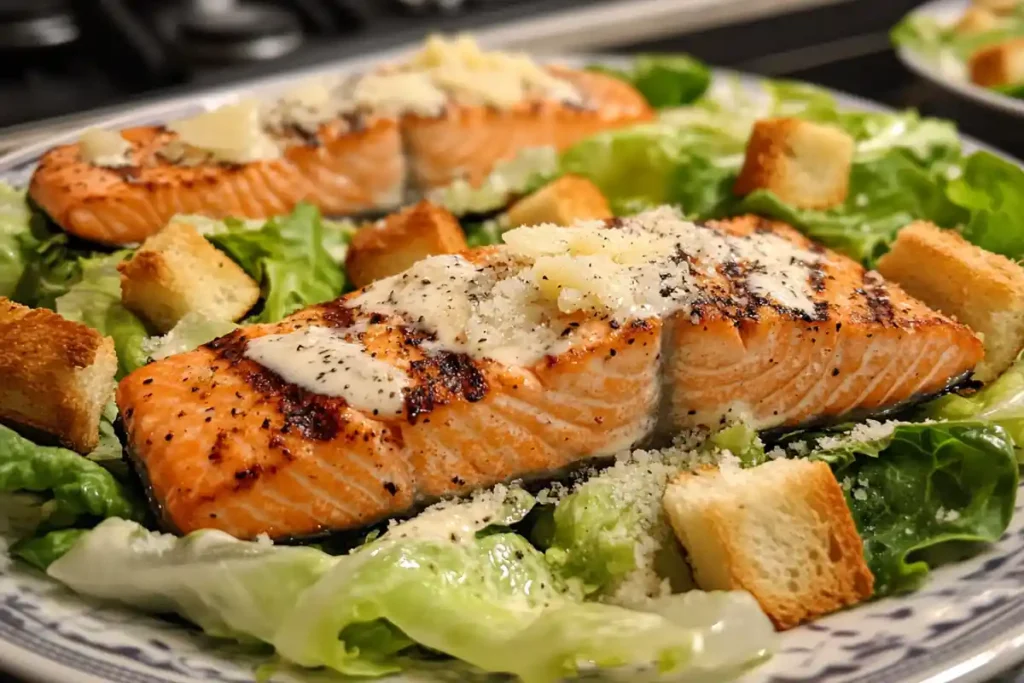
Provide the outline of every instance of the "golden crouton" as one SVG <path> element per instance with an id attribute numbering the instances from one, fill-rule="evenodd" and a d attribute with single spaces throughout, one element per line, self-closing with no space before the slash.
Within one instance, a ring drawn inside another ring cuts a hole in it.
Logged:
<path id="1" fill-rule="evenodd" d="M 468 248 L 464 234 L 458 221 L 449 211 L 427 201 L 423 201 L 358 230 L 353 236 L 346 257 L 346 273 L 356 288 L 365 286 L 376 280 L 402 272 L 418 261 L 433 255 L 457 253 Z"/>
<path id="2" fill-rule="evenodd" d="M 954 32 L 964 35 L 971 35 L 991 31 L 999 27 L 1002 22 L 1001 18 L 991 10 L 981 7 L 969 7 L 954 27 Z"/>
<path id="3" fill-rule="evenodd" d="M 688 555 L 697 585 L 703 590 L 746 590 L 752 594 L 779 631 L 867 599 L 872 595 L 874 579 L 863 557 L 863 546 L 842 491 L 827 464 L 799 459 L 781 459 L 750 469 L 707 469 L 697 473 L 684 473 L 668 486 L 663 501 L 665 512 Z"/>
<path id="4" fill-rule="evenodd" d="M 32 309 L 0 297 L 0 420 L 54 436 L 60 443 L 81 453 L 87 453 L 97 446 L 101 411 L 112 396 L 117 363 L 113 340 L 84 325 L 69 321 L 48 309 Z"/>
<path id="5" fill-rule="evenodd" d="M 168 332 L 186 313 L 193 312 L 214 320 L 239 320 L 252 308 L 260 296 L 259 285 L 239 266 L 202 236 L 193 226 L 183 222 L 173 222 L 147 239 L 131 258 L 118 266 L 121 276 L 122 300 L 125 306 L 142 317 L 161 332 Z"/>
<path id="6" fill-rule="evenodd" d="M 1024 82 L 1024 39 L 1015 39 L 1000 44 L 984 48 L 974 53 L 969 60 L 969 66 L 971 81 L 984 87 L 995 87 L 1008 85 Z"/>
<path id="7" fill-rule="evenodd" d="M 847 195 L 850 171 L 854 150 L 854 140 L 850 135 L 836 128 L 793 118 L 780 118 L 757 121 L 747 145 L 744 163 L 734 187 L 735 194 L 745 195 L 759 189 L 769 190 L 785 202 L 801 208 L 822 209 L 842 204 Z"/>
<path id="8" fill-rule="evenodd" d="M 966 241 L 955 231 L 941 229 L 924 221 L 911 224 L 900 232 L 890 251 L 878 261 L 878 271 L 886 278 L 897 283 L 908 293 L 933 308 L 958 319 L 983 337 L 986 356 L 975 372 L 975 378 L 984 381 L 994 379 L 1010 365 L 1024 346 L 1024 268 L 1007 258 L 984 250 Z"/>
<path id="9" fill-rule="evenodd" d="M 613 216 L 606 199 L 597 186 L 588 179 L 574 175 L 565 175 L 518 201 L 507 210 L 508 227 L 515 227 L 550 223 L 561 226 L 570 226 L 577 220 L 590 219 L 609 219 Z"/>

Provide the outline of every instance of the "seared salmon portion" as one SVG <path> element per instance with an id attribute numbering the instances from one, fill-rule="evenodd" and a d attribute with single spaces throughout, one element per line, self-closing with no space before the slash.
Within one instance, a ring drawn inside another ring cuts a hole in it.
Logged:
<path id="1" fill-rule="evenodd" d="M 839 417 L 854 410 L 877 410 L 944 389 L 971 370 L 982 357 L 981 343 L 969 329 L 931 310 L 846 258 L 812 244 L 787 226 L 751 218 L 695 226 L 667 209 L 626 219 L 520 229 L 506 234 L 506 246 L 430 258 L 336 301 L 307 309 L 278 324 L 247 327 L 196 350 L 150 364 L 122 380 L 116 393 L 132 456 L 165 527 L 180 532 L 214 527 L 245 539 L 264 533 L 279 539 L 354 528 L 410 512 L 429 501 L 510 480 L 551 476 L 563 468 L 691 428 L 744 419 L 761 428 Z"/>
<path id="2" fill-rule="evenodd" d="M 817 312 L 804 321 L 753 301 L 750 308 L 702 307 L 699 321 L 675 320 L 668 324 L 666 371 L 672 429 L 682 429 L 742 420 L 758 429 L 798 425 L 847 416 L 857 412 L 869 413 L 941 392 L 980 362 L 983 356 L 982 342 L 965 326 L 952 321 L 851 260 L 829 252 L 827 261 L 812 272 Z M 750 216 L 713 224 L 733 234 L 744 235 L 768 230 L 808 249 L 817 248 L 808 239 L 787 225 Z M 730 282 L 734 290 L 741 281 L 733 277 Z"/>
<path id="3" fill-rule="evenodd" d="M 577 88 L 580 104 L 530 98 L 508 108 L 461 104 L 454 100 L 427 115 L 411 112 L 392 115 L 358 114 L 320 124 L 314 135 L 297 130 L 274 133 L 274 143 L 282 147 L 281 156 L 240 163 L 220 163 L 204 157 L 183 162 L 171 154 L 179 135 L 163 127 L 141 127 L 121 131 L 120 136 L 129 142 L 125 165 L 110 167 L 88 162 L 81 143 L 58 146 L 44 154 L 30 182 L 29 195 L 69 234 L 111 246 L 139 242 L 158 231 L 176 214 L 199 214 L 214 218 L 239 217 L 259 219 L 290 212 L 300 200 L 315 203 L 326 215 L 349 215 L 393 209 L 404 200 L 408 183 L 421 192 L 466 176 L 475 184 L 481 182 L 497 162 L 509 159 L 526 147 L 551 146 L 561 149 L 597 132 L 650 119 L 653 114 L 641 95 L 628 84 L 600 74 L 560 70 L 556 73 Z"/>
<path id="4" fill-rule="evenodd" d="M 512 159 L 521 149 L 545 146 L 563 150 L 579 141 L 602 131 L 647 121 L 653 118 L 653 112 L 641 94 L 624 81 L 600 73 L 553 68 L 552 72 L 575 87 L 582 97 L 581 105 L 552 101 L 526 102 L 509 109 L 452 104 L 442 117 L 407 116 L 402 121 L 403 134 L 408 152 L 412 184 L 418 189 L 427 190 L 445 186 L 459 178 L 466 178 L 472 186 L 481 183 L 498 162 Z"/>
<path id="5" fill-rule="evenodd" d="M 218 528 L 243 539 L 266 533 L 275 538 L 310 535 L 326 530 L 357 528 L 411 510 L 417 503 L 522 477 L 539 476 L 586 458 L 611 454 L 642 439 L 651 431 L 659 393 L 657 375 L 661 323 L 655 320 L 611 329 L 607 322 L 589 322 L 580 327 L 571 350 L 529 368 L 513 368 L 449 353 L 427 354 L 422 350 L 423 335 L 396 321 L 374 321 L 376 317 L 346 307 L 345 299 L 300 313 L 282 324 L 248 327 L 197 350 L 153 363 L 125 378 L 117 393 L 132 453 L 166 527 L 183 533 L 202 528 Z M 374 356 L 405 370 L 412 379 L 400 414 L 375 416 L 349 407 L 343 399 L 318 395 L 286 383 L 279 376 L 244 356 L 246 344 L 260 336 L 298 330 L 311 326 L 335 327 L 345 338 L 359 339 Z"/>
<path id="6" fill-rule="evenodd" d="M 162 127 L 141 127 L 122 131 L 120 135 L 130 143 L 130 166 L 108 168 L 83 161 L 80 144 L 63 145 L 49 151 L 41 159 L 29 186 L 29 194 L 65 231 L 87 240 L 112 245 L 140 242 L 161 229 L 175 214 L 198 214 L 216 218 L 236 217 L 263 218 L 290 212 L 300 200 L 312 202 L 327 214 L 351 214 L 397 206 L 404 195 L 406 170 L 399 127 L 396 119 L 381 117 L 351 127 L 345 120 L 322 125 L 314 140 L 288 145 L 280 157 L 241 164 L 204 163 L 193 165 L 170 162 L 162 153 L 178 136 Z"/>

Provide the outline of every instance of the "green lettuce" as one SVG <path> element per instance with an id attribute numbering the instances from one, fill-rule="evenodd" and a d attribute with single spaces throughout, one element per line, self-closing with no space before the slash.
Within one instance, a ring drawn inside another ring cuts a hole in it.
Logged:
<path id="1" fill-rule="evenodd" d="M 893 149 L 886 154 L 852 165 L 848 198 L 840 207 L 827 210 L 800 209 L 784 203 L 770 191 L 758 190 L 740 200 L 732 209 L 732 213 L 753 213 L 790 223 L 814 239 L 855 259 L 870 264 L 886 251 L 900 229 L 916 219 L 930 220 L 947 227 L 954 227 L 965 217 L 964 211 L 950 200 L 945 191 L 946 179 L 927 165 L 920 163 L 908 149 Z"/>
<path id="2" fill-rule="evenodd" d="M 84 324 L 113 339 L 118 362 L 118 379 L 147 363 L 147 356 L 141 347 L 149 332 L 140 319 L 122 304 L 120 277 L 116 266 L 127 256 L 127 252 L 118 252 L 114 254 L 85 259 L 80 262 L 81 273 L 77 282 L 55 300 L 56 311 L 66 319 Z"/>
<path id="3" fill-rule="evenodd" d="M 963 165 L 961 175 L 950 182 L 946 192 L 951 202 L 969 214 L 960 231 L 967 240 L 987 250 L 1016 259 L 1024 258 L 1024 171 L 1018 165 L 986 152 L 979 152 L 968 157 Z"/>
<path id="4" fill-rule="evenodd" d="M 142 342 L 142 350 L 148 357 L 157 360 L 173 355 L 190 351 L 221 336 L 228 334 L 237 328 L 236 324 L 230 321 L 212 319 L 195 312 L 189 312 L 179 320 L 177 324 L 166 335 L 149 337 Z"/>
<path id="5" fill-rule="evenodd" d="M 864 543 L 865 558 L 875 578 L 875 596 L 880 596 L 912 590 L 919 586 L 938 556 L 954 542 L 996 542 L 1007 527 L 1013 514 L 1018 484 L 1018 467 L 1011 438 L 1001 427 L 980 422 L 948 422 L 898 425 L 885 437 L 861 441 L 840 438 L 826 449 L 812 453 L 811 457 L 828 463 L 845 490 L 847 501 Z"/>
<path id="6" fill-rule="evenodd" d="M 607 74 L 626 81 L 635 87 L 654 108 L 676 107 L 691 103 L 705 93 L 711 82 L 711 72 L 707 65 L 689 55 L 653 54 L 636 56 L 630 70 L 615 69 L 593 64 L 589 69 Z"/>
<path id="7" fill-rule="evenodd" d="M 26 269 L 29 256 L 30 244 L 33 240 L 32 229 L 32 213 L 27 203 L 24 191 L 15 189 L 5 183 L 0 183 L 0 296 L 9 297 L 13 296 Z"/>
<path id="8" fill-rule="evenodd" d="M 84 520 L 117 517 L 139 519 L 144 514 L 139 501 L 104 468 L 72 451 L 57 447 L 39 446 L 6 427 L 0 426 L 0 491 L 9 493 L 26 491 L 43 493 L 46 497 L 46 515 L 40 527 L 52 529 L 75 525 Z"/>
<path id="9" fill-rule="evenodd" d="M 714 212 L 721 204 L 731 198 L 731 186 L 741 162 L 744 142 L 714 129 L 699 127 L 688 128 L 662 123 L 654 123 L 598 134 L 575 144 L 564 152 L 561 159 L 561 171 L 587 177 L 599 187 L 608 199 L 614 213 L 620 216 L 667 203 L 681 205 L 688 216 Z"/>
<path id="10" fill-rule="evenodd" d="M 678 591 L 690 587 L 692 582 L 680 548 L 662 510 L 661 501 L 667 482 L 680 471 L 681 464 L 658 452 L 636 451 L 610 468 L 589 479 L 558 503 L 547 515 L 541 516 L 532 532 L 532 540 L 544 550 L 547 560 L 564 580 L 578 582 L 585 594 L 621 604 L 634 605 L 661 594 L 666 586 Z"/>
<path id="11" fill-rule="evenodd" d="M 300 594 L 339 560 L 318 550 L 305 547 L 289 547 L 241 541 L 217 530 L 201 530 L 183 538 L 149 531 L 139 524 L 121 519 L 108 519 L 73 543 L 68 552 L 48 566 L 48 574 L 82 594 L 113 601 L 155 613 L 178 613 L 215 637 L 269 642 Z"/>
<path id="12" fill-rule="evenodd" d="M 554 681 L 588 668 L 651 664 L 660 670 L 684 669 L 696 675 L 727 676 L 762 658 L 775 646 L 773 628 L 750 596 L 742 593 L 690 594 L 652 603 L 645 612 L 583 602 L 555 576 L 542 554 L 519 535 L 488 525 L 515 523 L 529 509 L 532 499 L 522 492 L 497 493 L 434 509 L 426 519 L 393 526 L 382 538 L 340 558 L 313 549 L 242 541 L 209 529 L 182 538 L 150 532 L 131 522 L 111 518 L 80 537 L 65 539 L 70 549 L 48 566 L 48 574 L 81 593 L 157 613 L 177 612 L 215 636 L 271 643 L 285 661 L 307 667 L 326 667 L 347 675 L 382 675 L 408 668 L 418 647 L 458 658 L 487 671 L 512 673 L 530 682 Z M 41 552 L 40 565 L 49 561 L 54 553 Z"/>
<path id="13" fill-rule="evenodd" d="M 725 596 L 707 622 L 686 627 L 659 613 L 636 611 L 605 604 L 582 603 L 562 588 L 541 554 L 521 536 L 498 532 L 465 544 L 430 541 L 379 541 L 344 558 L 301 598 L 280 628 L 274 644 L 281 656 L 305 666 L 325 666 L 348 675 L 380 675 L 399 671 L 397 655 L 413 643 L 453 656 L 484 670 L 513 674 L 528 682 L 553 682 L 592 668 L 613 668 L 650 663 L 662 671 L 713 669 L 720 674 L 762 657 L 771 635 L 765 618 L 748 595 Z M 731 632 L 732 650 L 705 648 L 710 624 Z M 737 603 L 742 607 L 727 624 L 722 621 L 723 610 L 735 610 Z M 745 632 L 751 638 L 736 647 L 738 632 Z"/>
<path id="14" fill-rule="evenodd" d="M 935 420 L 961 421 L 966 420 L 978 420 L 999 425 L 1012 437 L 1019 461 L 1024 462 L 1024 360 L 1019 359 L 998 378 L 973 394 L 966 396 L 951 393 L 929 402 L 922 407 L 922 417 Z"/>
<path id="15" fill-rule="evenodd" d="M 86 529 L 73 528 L 52 531 L 36 537 L 28 538 L 16 544 L 12 550 L 15 556 L 27 562 L 38 569 L 45 571 L 54 562 L 67 554 L 78 541 L 90 531 Z"/>
<path id="16" fill-rule="evenodd" d="M 223 221 L 223 228 L 209 232 L 206 237 L 239 264 L 246 272 L 260 283 L 264 301 L 262 310 L 252 318 L 252 322 L 275 322 L 304 307 L 336 298 L 345 289 L 344 271 L 327 247 L 337 248 L 336 240 L 325 245 L 325 226 L 318 209 L 311 204 L 301 203 L 290 215 L 272 218 L 256 230 L 244 222 Z"/>

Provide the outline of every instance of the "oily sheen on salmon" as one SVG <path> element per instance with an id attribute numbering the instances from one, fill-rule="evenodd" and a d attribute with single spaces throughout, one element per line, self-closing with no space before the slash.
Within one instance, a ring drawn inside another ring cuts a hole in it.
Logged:
<path id="1" fill-rule="evenodd" d="M 404 273 L 327 304 L 309 308 L 277 324 L 246 327 L 196 350 L 150 364 L 123 379 L 116 394 L 131 452 L 164 526 L 179 532 L 215 527 L 240 537 L 286 538 L 360 527 L 410 511 L 432 500 L 519 478 L 536 478 L 679 430 L 743 420 L 760 429 L 840 417 L 851 411 L 879 409 L 943 389 L 970 371 L 982 357 L 982 345 L 969 329 L 929 309 L 848 259 L 811 243 L 787 226 L 751 218 L 695 226 L 667 208 L 609 222 L 582 222 L 570 228 L 539 226 L 508 231 L 504 246 L 426 259 Z"/>

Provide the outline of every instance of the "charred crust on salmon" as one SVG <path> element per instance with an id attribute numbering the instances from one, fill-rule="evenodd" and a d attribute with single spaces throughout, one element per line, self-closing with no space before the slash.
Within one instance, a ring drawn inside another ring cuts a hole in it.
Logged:
<path id="1" fill-rule="evenodd" d="M 419 380 L 415 386 L 405 391 L 406 416 L 409 424 L 416 424 L 418 420 L 438 407 L 462 398 L 470 403 L 482 400 L 488 391 L 487 381 L 475 362 L 465 354 L 441 352 L 410 363 L 410 374 Z"/>

